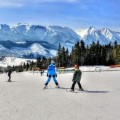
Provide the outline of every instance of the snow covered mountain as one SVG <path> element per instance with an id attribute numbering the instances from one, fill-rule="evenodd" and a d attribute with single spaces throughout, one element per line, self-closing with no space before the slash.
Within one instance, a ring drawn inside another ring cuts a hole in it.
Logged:
<path id="1" fill-rule="evenodd" d="M 90 26 L 88 29 L 80 29 L 76 30 L 76 32 L 79 36 L 80 34 L 81 40 L 84 40 L 86 44 L 91 44 L 94 40 L 95 44 L 98 40 L 101 44 L 108 44 L 108 43 L 116 41 L 120 44 L 120 32 L 116 32 L 111 30 L 107 28 L 104 28 L 100 30 L 98 30 L 95 28 Z"/>
<path id="2" fill-rule="evenodd" d="M 17 24 L 17 25 L 12 27 L 8 25 L 4 24 L 1 24 L 0 27 L 0 40 L 3 41 L 9 40 L 12 41 L 19 41 L 17 42 L 22 41 L 44 41 L 55 45 L 60 43 L 64 45 L 71 44 L 72 44 L 77 41 L 79 41 L 79 35 L 78 35 L 71 29 L 67 27 L 55 26 L 47 26 L 33 25 L 29 25 Z"/>
<path id="3" fill-rule="evenodd" d="M 48 26 L 32 25 L 22 24 L 18 24 L 14 26 L 10 26 L 5 24 L 0 24 L 0 56 L 11 56 L 16 57 L 35 58 L 41 56 L 52 57 L 56 55 L 58 49 L 59 43 L 63 46 L 64 46 L 70 50 L 75 43 L 75 42 L 80 41 L 80 37 L 76 32 L 71 29 L 67 27 L 55 26 Z"/>
<path id="4" fill-rule="evenodd" d="M 50 26 L 32 25 L 22 24 L 18 24 L 14 26 L 10 26 L 5 24 L 0 24 L 0 57 L 4 56 L 11 57 L 31 58 L 36 58 L 39 56 L 41 56 L 52 57 L 56 55 L 58 49 L 59 43 L 63 46 L 69 49 L 69 51 L 71 50 L 75 43 L 81 40 L 84 40 L 86 44 L 90 44 L 94 41 L 95 42 L 99 41 L 102 44 L 108 44 L 109 42 L 113 42 L 116 40 L 120 45 L 120 34 L 119 32 L 115 32 L 106 28 L 100 29 L 102 30 L 97 30 L 97 29 L 93 27 L 89 27 L 88 29 L 79 29 L 75 31 L 67 27 L 55 26 Z"/>
<path id="5" fill-rule="evenodd" d="M 120 32 L 116 32 L 111 30 L 107 28 L 103 28 L 101 31 L 102 35 L 104 35 L 109 42 L 112 42 L 117 41 L 120 45 Z"/>
<path id="6" fill-rule="evenodd" d="M 9 57 L 11 56 L 12 57 L 30 58 L 36 58 L 40 56 L 44 56 L 48 57 L 55 56 L 57 52 L 57 50 L 55 46 L 50 44 L 46 42 L 32 41 L 21 42 L 20 44 L 20 42 L 4 41 L 0 41 L 0 57 L 4 56 Z"/>

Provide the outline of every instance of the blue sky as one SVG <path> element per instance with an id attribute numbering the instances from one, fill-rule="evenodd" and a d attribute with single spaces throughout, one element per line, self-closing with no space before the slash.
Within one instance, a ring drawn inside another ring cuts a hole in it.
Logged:
<path id="1" fill-rule="evenodd" d="M 116 31 L 120 31 L 120 0 L 0 0 L 0 24 L 6 24 L 13 25 L 17 23 L 23 23 L 45 25 L 54 25 L 67 26 L 72 28 L 73 29 L 84 28 L 88 28 L 89 26 L 93 26 L 98 29 L 105 27 L 109 28 Z"/>

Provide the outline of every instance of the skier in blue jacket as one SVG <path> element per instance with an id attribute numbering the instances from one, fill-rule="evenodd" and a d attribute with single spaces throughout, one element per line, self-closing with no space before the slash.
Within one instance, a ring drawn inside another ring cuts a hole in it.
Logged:
<path id="1" fill-rule="evenodd" d="M 44 89 L 48 87 L 47 86 L 51 79 L 52 76 L 53 78 L 53 79 L 57 87 L 59 88 L 59 85 L 56 79 L 57 75 L 54 63 L 54 61 L 52 60 L 50 65 L 49 65 L 47 70 L 48 70 L 47 74 L 48 80 L 46 81 Z"/>

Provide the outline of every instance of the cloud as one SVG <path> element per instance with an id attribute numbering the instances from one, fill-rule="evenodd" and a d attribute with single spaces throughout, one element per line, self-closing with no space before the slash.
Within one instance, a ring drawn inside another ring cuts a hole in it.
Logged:
<path id="1" fill-rule="evenodd" d="M 9 7 L 21 7 L 25 5 L 34 4 L 47 3 L 61 3 L 59 2 L 68 3 L 74 3 L 79 1 L 81 0 L 32 0 L 34 1 L 30 0 L 2 0 L 4 1 L 0 1 L 0 8 Z"/>
<path id="2" fill-rule="evenodd" d="M 0 8 L 9 7 L 22 7 L 24 5 L 24 1 L 23 0 L 19 1 L 21 0 L 3 0 L 5 1 L 0 1 Z"/>

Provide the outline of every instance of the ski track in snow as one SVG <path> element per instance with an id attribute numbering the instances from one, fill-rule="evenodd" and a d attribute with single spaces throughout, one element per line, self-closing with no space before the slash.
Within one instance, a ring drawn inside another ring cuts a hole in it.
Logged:
<path id="1" fill-rule="evenodd" d="M 83 72 L 81 82 L 82 85 L 85 90 L 86 91 L 82 92 L 74 93 L 65 91 L 70 88 L 72 83 L 72 77 L 73 73 L 62 74 L 58 74 L 57 78 L 61 87 L 60 89 L 56 88 L 54 84 L 53 80 L 51 80 L 48 86 L 48 89 L 43 90 L 44 84 L 47 79 L 46 74 L 46 73 L 42 76 L 40 76 L 40 73 L 24 72 L 19 73 L 13 72 L 12 75 L 12 81 L 14 82 L 7 82 L 8 78 L 7 74 L 6 73 L 2 74 L 0 74 L 0 120 L 118 120 L 120 117 L 120 106 L 119 102 L 120 96 L 120 71 L 114 71 L 110 72 Z M 76 92 L 78 88 L 76 84 Z"/>

